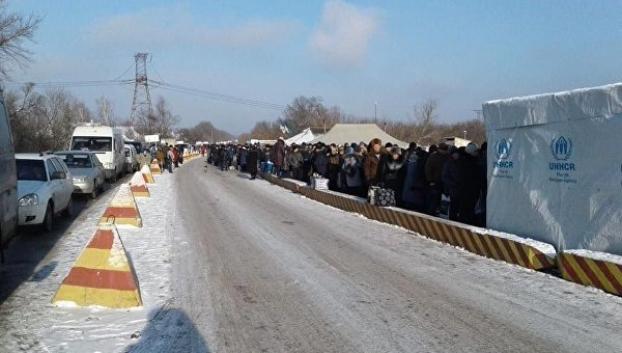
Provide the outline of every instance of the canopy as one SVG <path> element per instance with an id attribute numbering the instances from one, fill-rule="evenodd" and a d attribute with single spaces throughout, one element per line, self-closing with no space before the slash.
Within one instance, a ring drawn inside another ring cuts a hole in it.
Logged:
<path id="1" fill-rule="evenodd" d="M 314 140 L 315 137 L 313 133 L 310 128 L 307 128 L 301 132 L 300 133 L 285 140 L 286 145 L 290 145 L 295 144 L 299 145 L 303 143 L 308 143 Z"/>
<path id="2" fill-rule="evenodd" d="M 375 124 L 335 124 L 332 129 L 325 134 L 314 139 L 312 143 L 321 142 L 327 144 L 333 144 L 356 143 L 363 142 L 367 143 L 375 138 L 379 138 L 384 145 L 388 142 L 395 144 L 403 148 L 408 148 L 408 143 L 401 141 L 396 138 L 391 136 L 381 129 Z"/>

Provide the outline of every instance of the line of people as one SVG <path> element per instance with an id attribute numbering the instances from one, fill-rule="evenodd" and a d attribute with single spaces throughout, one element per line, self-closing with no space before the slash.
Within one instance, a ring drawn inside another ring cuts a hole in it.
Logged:
<path id="1" fill-rule="evenodd" d="M 284 139 L 279 139 L 273 146 L 243 145 L 229 145 L 211 146 L 207 160 L 222 170 L 237 169 L 256 175 L 258 162 L 270 162 L 274 165 L 273 171 L 277 176 L 291 178 L 310 183 L 313 177 L 328 178 L 328 189 L 361 197 L 367 197 L 370 186 L 393 190 L 398 207 L 438 216 L 443 209 L 450 219 L 469 224 L 485 226 L 486 176 L 486 143 L 479 148 L 474 143 L 458 148 L 442 143 L 423 149 L 413 141 L 406 150 L 390 143 L 383 144 L 380 139 L 374 139 L 367 143 L 347 143 L 342 145 L 317 143 L 286 146 Z M 449 198 L 448 205 L 441 201 Z"/>

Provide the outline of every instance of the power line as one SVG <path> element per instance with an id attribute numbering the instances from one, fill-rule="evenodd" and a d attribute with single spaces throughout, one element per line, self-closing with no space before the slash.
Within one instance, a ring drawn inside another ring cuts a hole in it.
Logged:
<path id="1" fill-rule="evenodd" d="M 150 80 L 151 83 L 156 87 L 161 88 L 180 93 L 183 93 L 199 97 L 231 103 L 235 104 L 267 109 L 281 110 L 285 108 L 285 106 L 274 103 L 258 100 L 239 97 L 220 93 L 182 86 L 165 82 Z"/>
<path id="2" fill-rule="evenodd" d="M 89 87 L 100 86 L 121 85 L 132 84 L 135 80 L 88 80 L 84 81 L 52 81 L 36 82 L 30 81 L 18 82 L 14 81 L 6 82 L 7 85 L 13 86 L 30 84 L 34 84 L 35 86 L 52 87 Z"/>

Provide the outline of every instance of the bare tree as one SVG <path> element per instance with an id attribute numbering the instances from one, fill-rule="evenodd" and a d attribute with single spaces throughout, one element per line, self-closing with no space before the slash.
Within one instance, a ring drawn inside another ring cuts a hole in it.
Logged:
<path id="1" fill-rule="evenodd" d="M 97 115 L 98 121 L 104 125 L 109 126 L 114 126 L 116 122 L 116 118 L 114 112 L 114 107 L 111 101 L 104 96 L 102 96 L 96 100 L 97 110 Z"/>
<path id="2" fill-rule="evenodd" d="M 414 139 L 416 141 L 423 144 L 428 144 L 436 142 L 434 136 L 434 125 L 437 118 L 436 110 L 438 106 L 436 100 L 431 99 L 414 107 L 415 114 Z"/>
<path id="3" fill-rule="evenodd" d="M 25 41 L 32 41 L 34 33 L 40 23 L 41 19 L 31 14 L 26 17 L 19 14 L 7 12 L 6 0 L 0 0 L 0 80 L 8 78 L 9 65 L 14 64 L 22 67 L 30 61 L 31 52 L 24 47 Z"/>

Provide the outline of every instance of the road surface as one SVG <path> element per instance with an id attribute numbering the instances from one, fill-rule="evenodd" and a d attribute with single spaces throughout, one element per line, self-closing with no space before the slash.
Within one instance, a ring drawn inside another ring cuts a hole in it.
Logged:
<path id="1" fill-rule="evenodd" d="M 134 347 L 133 351 L 159 351 L 262 352 L 605 352 L 622 351 L 622 301 L 618 298 L 547 275 L 473 255 L 461 250 L 420 237 L 405 230 L 378 223 L 328 207 L 259 180 L 251 181 L 235 172 L 221 172 L 212 167 L 205 169 L 201 161 L 175 172 L 177 219 L 173 244 L 172 274 L 173 299 L 171 309 L 156 317 L 143 335 L 143 345 Z M 188 329 L 171 330 L 175 323 Z"/>

